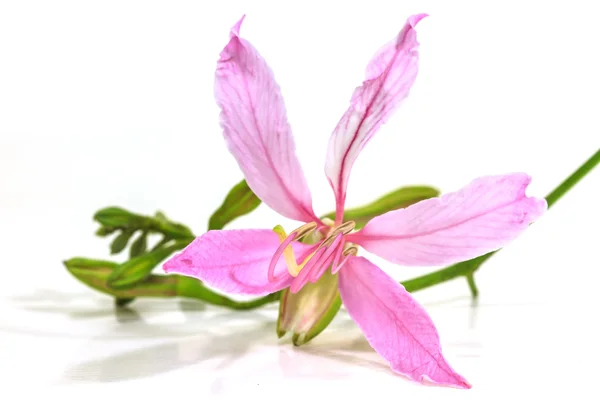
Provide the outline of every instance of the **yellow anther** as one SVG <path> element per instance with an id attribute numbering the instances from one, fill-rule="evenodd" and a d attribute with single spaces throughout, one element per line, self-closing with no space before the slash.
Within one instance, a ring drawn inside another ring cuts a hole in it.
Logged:
<path id="1" fill-rule="evenodd" d="M 344 246 L 343 255 L 344 256 L 353 255 L 355 257 L 358 252 L 358 246 L 355 245 L 350 243 L 346 243 Z"/>
<path id="2" fill-rule="evenodd" d="M 297 264 L 294 252 L 292 247 L 293 246 L 289 245 L 284 249 L 283 254 L 284 260 L 288 268 L 289 273 L 293 276 L 296 277 L 309 260 L 313 257 L 316 251 L 312 253 L 299 265 Z M 282 226 L 278 225 L 272 229 L 278 236 L 280 243 L 284 242 L 288 236 Z M 316 223 L 314 223 L 314 227 L 308 230 L 300 230 L 304 227 L 299 228 L 291 233 L 298 233 L 295 239 L 299 237 L 303 236 L 310 232 L 316 228 Z"/>
<path id="3" fill-rule="evenodd" d="M 336 228 L 331 231 L 328 236 L 323 242 L 321 246 L 328 246 L 332 244 L 339 234 L 345 235 L 353 231 L 356 225 L 354 221 L 349 221 L 342 224 Z"/>
<path id="4" fill-rule="evenodd" d="M 308 234 L 314 231 L 317 227 L 317 223 L 315 222 L 310 222 L 296 229 L 289 234 L 291 234 L 296 233 L 297 235 L 295 239 L 293 240 L 299 240 Z"/>
<path id="5" fill-rule="evenodd" d="M 356 225 L 357 224 L 353 221 L 347 221 L 339 226 L 333 230 L 332 235 L 337 233 L 340 232 L 345 235 L 353 231 Z"/>

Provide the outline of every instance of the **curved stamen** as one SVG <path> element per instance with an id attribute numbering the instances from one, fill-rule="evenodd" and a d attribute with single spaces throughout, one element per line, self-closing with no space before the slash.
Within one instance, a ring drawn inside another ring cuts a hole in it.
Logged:
<path id="1" fill-rule="evenodd" d="M 270 262 L 268 270 L 268 280 L 271 282 L 275 281 L 275 273 L 274 275 L 275 268 L 282 254 L 284 254 L 284 257 L 289 270 L 290 263 L 292 260 L 294 265 L 296 264 L 292 248 L 289 245 L 293 242 L 297 235 L 295 232 L 286 237 L 285 232 L 282 227 L 278 225 L 273 229 L 278 235 L 281 242 L 279 246 L 276 250 Z"/>
<path id="2" fill-rule="evenodd" d="M 339 265 L 341 257 L 342 257 L 345 244 L 339 246 L 335 254 L 335 256 L 332 263 L 332 269 L 331 273 L 333 274 L 340 268 L 336 269 L 336 267 Z"/>
<path id="3" fill-rule="evenodd" d="M 286 235 L 284 228 L 278 224 L 273 230 L 278 236 L 281 243 L 280 244 L 271 260 L 268 271 L 268 277 L 269 281 L 275 280 L 274 271 L 278 261 L 282 253 L 290 274 L 295 277 L 314 254 L 314 252 L 307 257 L 305 259 L 299 266 L 297 263 L 291 244 L 294 240 L 298 240 L 303 237 L 312 232 L 317 228 L 317 222 L 310 222 L 290 232 L 290 235 Z"/>
<path id="4" fill-rule="evenodd" d="M 293 241 L 298 240 L 324 227 L 329 226 L 325 224 L 321 227 L 315 222 L 310 222 L 296 229 L 287 235 L 284 229 L 280 225 L 276 226 L 273 230 L 278 236 L 281 243 L 275 252 L 270 262 L 268 270 L 268 278 L 271 282 L 275 280 L 275 269 L 282 254 L 289 272 L 295 279 L 293 285 L 295 291 L 300 290 L 308 280 L 315 283 L 331 265 L 332 269 L 340 270 L 337 264 L 342 256 L 355 255 L 358 248 L 353 245 L 347 246 L 344 242 L 344 236 L 352 232 L 356 225 L 354 221 L 347 221 L 330 231 L 326 238 L 318 245 L 314 251 L 310 254 L 298 266 L 291 244 Z"/>
<path id="5" fill-rule="evenodd" d="M 321 262 L 319 266 L 312 269 L 309 274 L 308 279 L 310 283 L 314 283 L 318 281 L 326 272 L 332 265 L 332 262 L 336 254 L 332 252 L 327 258 L 323 257 Z"/>
<path id="6" fill-rule="evenodd" d="M 338 272 L 343 266 L 349 258 L 356 255 L 358 251 L 358 247 L 354 244 L 350 243 L 346 243 L 344 246 L 344 250 L 343 250 L 342 254 L 345 258 L 338 264 L 332 266 L 332 274 L 334 274 Z"/>
<path id="7" fill-rule="evenodd" d="M 340 233 L 334 238 L 334 240 L 332 243 L 322 255 L 315 263 L 315 265 L 309 273 L 309 281 L 313 283 L 316 282 L 331 265 L 332 262 L 338 249 L 343 249 L 343 239 L 344 235 Z"/>
<path id="8" fill-rule="evenodd" d="M 309 275 L 315 264 L 327 249 L 322 247 L 314 251 L 316 252 L 309 256 L 310 260 L 308 262 L 300 271 L 296 277 L 292 282 L 289 290 L 293 293 L 297 293 L 308 281 Z M 308 260 L 305 260 L 304 264 Z"/>
<path id="9" fill-rule="evenodd" d="M 332 268 L 332 274 L 336 274 L 344 265 L 351 256 L 346 256 L 338 265 L 334 265 Z"/>

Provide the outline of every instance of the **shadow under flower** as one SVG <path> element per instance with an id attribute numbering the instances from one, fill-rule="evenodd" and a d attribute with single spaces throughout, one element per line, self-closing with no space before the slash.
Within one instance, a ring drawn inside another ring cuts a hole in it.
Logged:
<path id="1" fill-rule="evenodd" d="M 356 375 L 355 366 L 380 373 L 385 377 L 408 379 L 391 371 L 387 362 L 374 351 L 346 312 L 342 310 L 329 327 L 310 343 L 300 347 L 293 347 L 289 335 L 278 342 L 275 334 L 276 306 L 272 305 L 256 310 L 243 312 L 224 309 L 189 300 L 177 300 L 177 304 L 161 301 L 162 306 L 156 308 L 157 300 L 140 299 L 128 307 L 115 308 L 108 299 L 100 299 L 103 308 L 98 307 L 99 297 L 78 298 L 84 300 L 84 307 L 63 297 L 35 295 L 29 298 L 18 299 L 27 310 L 47 313 L 64 313 L 81 327 L 79 320 L 109 318 L 100 324 L 101 332 L 94 331 L 93 335 L 66 333 L 58 336 L 88 339 L 83 346 L 91 348 L 99 355 L 68 366 L 58 383 L 112 382 L 140 379 L 203 363 L 209 363 L 215 391 L 227 382 L 230 376 L 245 365 L 229 368 L 256 349 L 266 350 L 267 358 L 259 356 L 258 364 L 265 362 L 269 368 L 278 368 L 283 375 L 290 378 L 343 379 Z M 478 343 L 463 342 L 447 343 L 447 347 L 458 347 L 462 349 L 481 348 Z M 260 366 L 256 365 L 247 375 L 259 379 Z M 49 332 L 40 330 L 29 334 L 53 336 Z M 471 318 L 475 320 L 476 304 L 471 303 Z M 125 346 L 126 351 L 114 352 L 118 346 Z M 107 342 L 122 341 L 117 347 Z M 274 352 L 275 359 L 271 359 L 267 352 Z M 73 305 L 79 309 L 73 312 Z M 81 354 L 91 354 L 86 350 Z M 110 322 L 111 314 L 115 319 Z"/>
<path id="2" fill-rule="evenodd" d="M 267 340 L 274 340 L 275 322 L 261 320 L 260 316 L 254 315 L 255 324 L 251 328 L 241 327 L 225 335 L 211 331 L 210 326 L 227 324 L 225 320 L 231 320 L 236 319 L 231 315 L 215 316 L 204 320 L 206 326 L 198 328 L 198 334 L 190 338 L 160 343 L 100 358 L 89 360 L 71 366 L 64 372 L 62 382 L 110 382 L 137 379 L 164 373 L 199 363 L 218 360 L 215 369 L 225 368 L 247 353 L 255 346 L 259 345 Z M 139 320 L 131 322 L 137 324 L 146 322 Z"/>

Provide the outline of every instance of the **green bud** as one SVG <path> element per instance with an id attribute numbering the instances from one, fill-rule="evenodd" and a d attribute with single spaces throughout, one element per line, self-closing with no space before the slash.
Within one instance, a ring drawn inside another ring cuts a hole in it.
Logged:
<path id="1" fill-rule="evenodd" d="M 93 218 L 102 225 L 108 227 L 118 228 L 135 226 L 140 223 L 140 217 L 128 211 L 121 208 L 115 207 L 109 207 L 97 211 Z"/>
<path id="2" fill-rule="evenodd" d="M 423 186 L 406 186 L 389 193 L 369 204 L 361 207 L 346 210 L 344 213 L 344 221 L 355 221 L 357 230 L 363 227 L 373 218 L 393 210 L 404 208 L 423 200 L 439 196 L 439 191 L 433 187 Z M 335 219 L 335 212 L 331 212 L 321 218 Z"/>
<path id="3" fill-rule="evenodd" d="M 109 275 L 118 264 L 110 261 L 98 260 L 82 258 L 73 258 L 63 262 L 69 272 L 80 281 L 88 286 L 105 293 L 110 293 L 110 291 L 106 285 L 106 280 Z"/>
<path id="4" fill-rule="evenodd" d="M 102 227 L 98 228 L 96 232 L 95 231 L 96 236 L 103 237 L 109 236 L 111 234 L 115 232 L 116 228 L 107 227 L 105 226 L 100 226 Z"/>
<path id="5" fill-rule="evenodd" d="M 294 345 L 299 346 L 310 341 L 326 328 L 333 319 L 341 307 L 341 299 L 338 290 L 338 275 L 332 275 L 328 270 L 316 283 L 308 283 L 297 293 L 291 293 L 288 288 L 282 292 L 277 325 L 277 334 L 280 338 L 291 331 Z"/>
<path id="6" fill-rule="evenodd" d="M 186 239 L 193 240 L 195 237 L 192 231 L 186 226 L 182 224 L 172 222 L 160 223 L 160 231 L 174 239 Z"/>
<path id="7" fill-rule="evenodd" d="M 147 232 L 145 231 L 140 234 L 138 238 L 132 242 L 130 249 L 130 258 L 134 258 L 142 255 L 146 252 L 147 248 Z"/>
<path id="8" fill-rule="evenodd" d="M 168 220 L 165 214 L 161 211 L 157 211 L 155 214 L 154 218 L 162 222 L 168 222 Z"/>
<path id="9" fill-rule="evenodd" d="M 131 287 L 139 282 L 143 281 L 152 271 L 157 265 L 175 251 L 184 247 L 185 243 L 176 242 L 174 245 L 161 248 L 130 260 L 116 267 L 112 272 L 108 278 L 108 285 L 114 289 L 123 289 Z"/>
<path id="10" fill-rule="evenodd" d="M 234 220 L 239 217 L 248 214 L 259 206 L 261 201 L 252 191 L 248 186 L 245 180 L 242 180 L 230 190 L 220 208 L 214 212 L 209 221 L 208 230 L 216 230 L 221 229 Z"/>
<path id="11" fill-rule="evenodd" d="M 190 239 L 194 238 L 193 232 L 186 226 L 182 224 L 169 221 L 165 214 L 158 210 L 153 218 L 153 228 L 161 232 L 165 235 L 171 238 L 176 239 Z"/>
<path id="12" fill-rule="evenodd" d="M 151 275 L 131 289 L 114 289 L 108 286 L 107 280 L 110 275 L 119 265 L 109 261 L 80 258 L 73 258 L 63 262 L 67 269 L 74 277 L 86 285 L 105 294 L 111 295 L 117 298 L 120 304 L 124 304 L 132 299 L 136 297 L 173 297 L 177 295 L 178 280 L 179 276 L 175 275 L 166 276 L 162 275 Z"/>
<path id="13" fill-rule="evenodd" d="M 115 237 L 110 246 L 111 254 L 117 254 L 124 250 L 128 243 L 134 232 L 133 230 L 125 230 Z"/>

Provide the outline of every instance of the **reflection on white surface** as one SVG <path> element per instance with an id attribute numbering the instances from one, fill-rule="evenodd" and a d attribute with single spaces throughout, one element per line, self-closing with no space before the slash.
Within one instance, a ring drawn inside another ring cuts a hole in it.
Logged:
<path id="1" fill-rule="evenodd" d="M 432 386 L 423 387 L 391 372 L 383 359 L 372 350 L 357 327 L 343 309 L 328 329 L 306 346 L 293 347 L 289 338 L 278 340 L 275 334 L 276 304 L 248 312 L 232 311 L 188 300 L 158 300 L 138 299 L 125 309 L 115 309 L 110 298 L 82 288 L 70 292 L 47 289 L 19 291 L 0 300 L 0 340 L 4 345 L 0 349 L 0 374 L 6 387 L 28 388 L 33 383 L 61 396 L 101 398 L 140 391 L 151 394 L 143 398 L 165 397 L 175 390 L 192 390 L 198 398 L 234 398 L 257 395 L 266 398 L 281 398 L 283 392 L 294 398 L 321 396 L 386 396 L 394 392 L 413 399 L 448 398 L 497 398 L 554 393 L 579 393 L 585 395 L 594 389 L 593 370 L 585 364 L 599 355 L 595 341 L 599 332 L 594 319 L 596 305 L 586 293 L 563 283 L 562 277 L 550 275 L 536 281 L 536 272 L 499 256 L 501 262 L 491 263 L 480 274 L 481 299 L 476 303 L 469 297 L 465 282 L 460 280 L 417 294 L 438 327 L 445 356 L 457 371 L 466 376 L 474 387 L 469 391 Z M 488 274 L 500 266 L 504 274 Z M 522 279 L 516 282 L 512 278 L 518 271 Z M 535 290 L 523 290 L 529 281 Z"/>
<path id="2" fill-rule="evenodd" d="M 390 371 L 386 362 L 373 351 L 345 311 L 341 312 L 328 329 L 308 345 L 297 348 L 286 338 L 278 341 L 275 334 L 276 307 L 272 305 L 252 312 L 237 312 L 204 305 L 191 301 L 161 301 L 137 300 L 128 308 L 114 310 L 108 300 L 92 293 L 66 294 L 45 290 L 26 296 L 14 297 L 2 304 L 3 311 L 14 317 L 0 324 L 0 337 L 15 344 L 15 348 L 1 351 L 2 359 L 10 359 L 11 352 L 22 361 L 1 373 L 12 378 L 9 382 L 23 381 L 22 368 L 32 369 L 55 389 L 66 388 L 76 383 L 81 390 L 96 393 L 116 385 L 143 384 L 145 388 L 173 385 L 192 379 L 199 395 L 231 396 L 247 391 L 265 394 L 283 386 L 294 393 L 313 393 L 317 386 L 320 391 L 335 390 L 339 393 L 365 391 L 368 386 L 428 397 L 434 392 L 444 396 L 471 395 L 459 390 L 436 387 L 424 388 Z M 468 376 L 475 386 L 471 392 L 490 390 L 486 383 L 498 383 L 497 373 L 512 375 L 516 369 L 510 355 L 522 357 L 518 364 L 522 365 L 533 356 L 532 343 L 525 345 L 528 335 L 512 334 L 508 328 L 535 311 L 541 317 L 539 304 L 507 304 L 503 306 L 482 302 L 478 306 L 468 297 L 450 297 L 445 301 L 424 302 L 440 329 L 445 354 L 458 371 Z M 40 358 L 35 348 L 44 348 L 44 357 Z"/>

